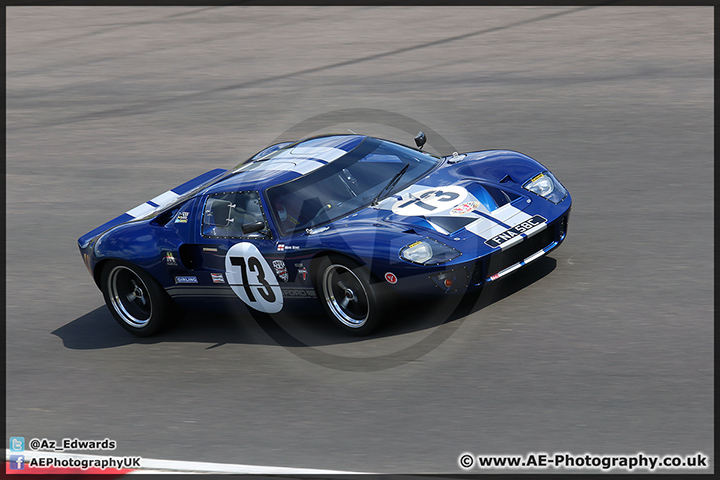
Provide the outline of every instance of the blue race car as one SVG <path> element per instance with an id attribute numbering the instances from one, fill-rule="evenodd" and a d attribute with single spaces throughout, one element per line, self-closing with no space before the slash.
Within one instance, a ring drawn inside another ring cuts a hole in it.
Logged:
<path id="1" fill-rule="evenodd" d="M 231 170 L 218 169 L 207 172 L 136 207 L 78 238 L 79 250 L 118 324 L 135 335 L 148 336 L 166 327 L 186 309 L 223 302 L 231 306 L 241 301 L 249 308 L 270 314 L 280 312 L 291 300 L 318 299 L 335 324 L 352 335 L 367 335 L 382 323 L 395 299 L 443 297 L 467 293 L 513 272 L 557 247 L 565 239 L 571 205 L 571 195 L 543 165 L 522 153 L 503 150 L 478 151 L 441 157 L 422 151 L 426 136 L 421 131 L 415 139 L 417 148 L 363 135 L 326 135 L 272 145 Z"/>

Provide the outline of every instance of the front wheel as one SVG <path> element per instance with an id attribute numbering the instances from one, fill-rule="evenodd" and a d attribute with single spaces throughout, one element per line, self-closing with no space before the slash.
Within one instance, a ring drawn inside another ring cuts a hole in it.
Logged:
<path id="1" fill-rule="evenodd" d="M 334 322 L 338 326 L 347 333 L 358 336 L 367 335 L 376 329 L 382 322 L 384 315 L 384 310 L 377 296 L 377 289 L 371 285 L 369 271 L 350 259 L 342 257 L 323 257 L 320 262 L 317 269 L 316 283 L 319 297 L 326 312 Z"/>
<path id="2" fill-rule="evenodd" d="M 114 317 L 123 328 L 135 335 L 143 337 L 153 335 L 168 326 L 171 321 L 173 313 L 172 301 L 159 284 L 151 277 L 133 265 L 114 261 L 104 266 L 101 276 L 101 287 L 107 306 Z"/>

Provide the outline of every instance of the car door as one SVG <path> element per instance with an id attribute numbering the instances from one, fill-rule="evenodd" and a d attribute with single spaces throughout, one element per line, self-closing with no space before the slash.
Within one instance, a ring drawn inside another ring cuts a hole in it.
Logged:
<path id="1" fill-rule="evenodd" d="M 201 203 L 198 241 L 193 247 L 193 256 L 198 262 L 197 267 L 208 274 L 213 286 L 229 288 L 235 296 L 251 308 L 268 313 L 275 313 L 281 310 L 283 305 L 283 296 L 274 271 L 263 252 L 272 252 L 276 247 L 257 191 L 230 191 L 207 195 Z"/>

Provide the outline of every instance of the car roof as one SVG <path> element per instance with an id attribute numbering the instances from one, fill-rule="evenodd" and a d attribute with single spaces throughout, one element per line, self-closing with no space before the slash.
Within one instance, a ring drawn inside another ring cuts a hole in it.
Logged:
<path id="1" fill-rule="evenodd" d="M 263 190 L 268 187 L 286 182 L 302 176 L 338 159 L 358 146 L 368 136 L 360 135 L 335 134 L 312 137 L 297 142 L 261 158 L 241 164 L 233 174 L 206 189 L 205 194 L 247 190 Z"/>

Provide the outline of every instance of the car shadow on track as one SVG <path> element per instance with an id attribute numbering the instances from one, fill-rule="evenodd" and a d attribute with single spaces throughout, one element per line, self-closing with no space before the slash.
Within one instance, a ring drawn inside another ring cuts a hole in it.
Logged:
<path id="1" fill-rule="evenodd" d="M 348 344 L 402 336 L 431 329 L 446 328 L 457 328 L 465 318 L 496 302 L 506 298 L 550 274 L 556 268 L 556 260 L 550 257 L 543 257 L 515 274 L 485 286 L 479 294 L 470 294 L 445 302 L 416 302 L 412 304 L 395 305 L 391 315 L 392 321 L 375 333 L 367 337 L 351 337 L 330 324 L 318 302 L 307 302 L 302 309 L 294 310 L 292 314 L 268 315 L 248 309 L 241 312 L 190 312 L 172 328 L 150 338 L 138 338 L 120 328 L 104 305 L 51 332 L 62 340 L 65 347 L 72 349 L 100 349 L 132 344 L 152 344 L 169 342 L 209 343 L 208 350 L 227 344 L 254 344 L 279 345 L 285 347 L 315 347 Z"/>

